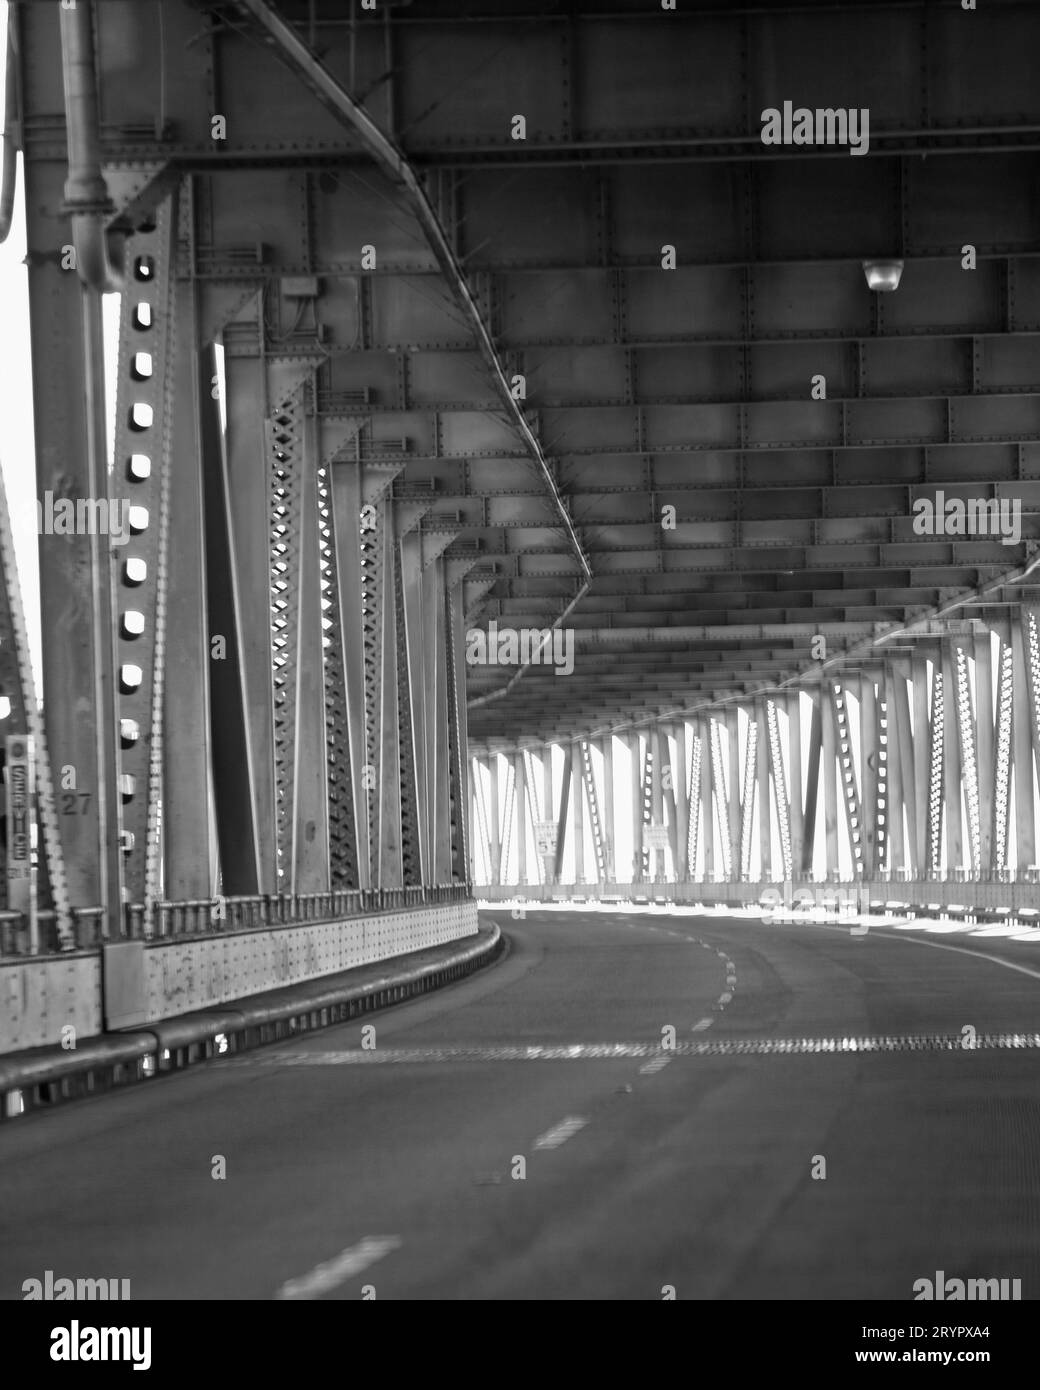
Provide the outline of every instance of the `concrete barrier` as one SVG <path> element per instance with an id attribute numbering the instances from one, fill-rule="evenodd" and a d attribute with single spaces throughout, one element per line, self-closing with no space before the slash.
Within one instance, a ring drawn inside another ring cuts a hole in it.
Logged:
<path id="1" fill-rule="evenodd" d="M 36 958 L 0 958 L 0 1056 L 25 1049 L 58 1044 L 71 1026 L 74 1039 L 152 1022 L 274 988 L 291 985 L 473 936 L 477 930 L 477 904 L 466 901 L 387 911 L 343 919 L 264 928 L 216 931 L 203 935 L 150 941 L 134 940 L 106 944 L 100 950 Z"/>
<path id="2" fill-rule="evenodd" d="M 387 967 L 381 963 L 310 982 L 239 999 L 229 1007 L 196 1011 L 123 1032 L 83 1040 L 73 1051 L 54 1046 L 33 1049 L 0 1058 L 0 1120 L 11 1120 L 31 1109 L 37 1109 L 171 1071 L 218 1056 L 301 1035 L 412 998 L 458 979 L 494 961 L 506 945 L 497 925 L 481 929 L 463 944 L 452 944 L 414 952 Z"/>

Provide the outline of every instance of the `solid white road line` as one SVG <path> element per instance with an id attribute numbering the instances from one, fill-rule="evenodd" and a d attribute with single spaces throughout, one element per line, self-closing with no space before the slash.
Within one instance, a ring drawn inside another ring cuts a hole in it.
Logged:
<path id="1" fill-rule="evenodd" d="M 875 931 L 874 935 L 883 939 L 898 940 L 935 949 L 949 951 L 988 961 L 996 965 L 1028 976 L 1035 979 L 1040 979 L 1040 971 L 1023 966 L 1003 958 L 969 948 L 955 946 L 922 938 L 894 937 L 883 931 Z"/>
<path id="2" fill-rule="evenodd" d="M 368 1236 L 329 1261 L 319 1265 L 307 1274 L 287 1281 L 274 1296 L 278 1299 L 304 1300 L 316 1298 L 356 1275 L 401 1246 L 402 1240 L 397 1236 Z"/>

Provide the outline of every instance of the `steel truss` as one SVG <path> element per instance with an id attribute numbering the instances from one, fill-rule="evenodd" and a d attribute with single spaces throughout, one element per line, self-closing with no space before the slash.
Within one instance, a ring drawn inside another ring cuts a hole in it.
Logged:
<path id="1" fill-rule="evenodd" d="M 1024 604 L 966 632 L 925 636 L 914 651 L 898 650 L 858 672 L 824 678 L 808 688 L 809 706 L 798 691 L 761 697 L 676 724 L 674 717 L 625 736 L 630 752 L 633 883 L 788 882 L 815 878 L 849 882 L 1034 881 L 1040 855 L 1033 812 L 1040 748 L 1040 609 Z M 563 748 L 565 775 L 575 758 L 591 820 L 597 883 L 605 881 L 603 827 L 622 813 L 612 773 L 598 785 L 591 762 L 592 739 L 561 745 L 527 745 L 517 753 L 522 767 L 547 766 L 555 747 Z M 572 800 L 561 807 L 558 845 L 582 829 Z M 667 874 L 662 840 L 647 834 L 668 820 L 673 865 Z M 476 765 L 495 766 L 501 752 L 474 748 Z M 674 783 L 672 743 L 678 752 L 679 784 Z M 613 740 L 600 738 L 597 745 L 606 753 Z"/>

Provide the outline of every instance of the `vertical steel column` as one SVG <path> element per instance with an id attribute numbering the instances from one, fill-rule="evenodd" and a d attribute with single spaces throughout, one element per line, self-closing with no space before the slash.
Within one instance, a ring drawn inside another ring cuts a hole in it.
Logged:
<path id="1" fill-rule="evenodd" d="M 474 756 L 473 767 L 472 787 L 474 806 L 474 817 L 478 833 L 474 836 L 474 845 L 479 840 L 483 853 L 487 877 L 485 881 L 489 884 L 495 883 L 494 868 L 494 859 L 490 825 L 490 820 L 482 773 L 485 758 L 490 779 L 491 754 L 486 752 L 482 756 Z"/>
<path id="2" fill-rule="evenodd" d="M 607 734 L 602 741 L 602 748 L 604 772 L 604 878 L 607 883 L 614 883 L 616 879 L 615 834 L 615 790 L 613 756 L 613 735 Z"/>
<path id="3" fill-rule="evenodd" d="M 400 733 L 396 582 L 397 547 L 394 542 L 394 521 L 391 501 L 387 496 L 378 507 L 382 541 L 371 567 L 366 569 L 368 607 L 374 636 L 376 689 L 372 705 L 376 718 L 378 836 L 376 850 L 376 885 L 381 889 L 403 887 L 402 776 Z M 434 604 L 433 618 L 438 652 L 444 654 L 444 605 Z M 446 736 L 446 697 L 442 705 L 438 701 L 438 718 Z M 446 757 L 446 746 L 438 745 L 438 768 L 443 768 Z"/>
<path id="4" fill-rule="evenodd" d="M 299 574 L 293 746 L 292 892 L 297 893 L 324 893 L 330 890 L 329 802 L 320 546 L 321 542 L 318 485 L 319 452 L 313 386 L 305 388 L 305 414 L 301 421 L 300 456 L 303 473 L 300 483 L 299 538 Z"/>
<path id="5" fill-rule="evenodd" d="M 671 853 L 673 869 L 673 881 L 680 882 L 682 877 L 678 820 L 678 804 L 681 797 L 685 796 L 686 786 L 685 766 L 681 766 L 679 774 L 680 790 L 676 786 L 676 773 L 672 755 L 672 744 L 673 731 L 669 725 L 661 727 L 662 769 L 661 776 L 662 792 L 668 835 L 668 847 Z M 676 756 L 681 761 L 683 754 L 683 746 L 679 735 L 675 732 Z M 662 872 L 664 873 L 664 859 L 662 854 Z"/>
<path id="6" fill-rule="evenodd" d="M 1036 864 L 1034 807 L 1033 721 L 1029 683 L 1028 658 L 1028 642 L 1024 612 L 1020 608 L 1012 620 L 1011 631 L 1013 658 L 1013 759 L 1015 786 L 1016 850 L 1016 875 L 1021 876 L 1024 870 Z"/>
<path id="7" fill-rule="evenodd" d="M 383 645 L 385 634 L 384 582 L 386 575 L 386 549 L 393 546 L 393 535 L 389 531 L 387 509 L 382 501 L 364 504 L 360 526 L 359 604 L 361 675 L 361 710 L 364 745 L 362 786 L 366 802 L 364 823 L 368 832 L 367 852 L 371 887 L 382 888 L 380 852 L 382 830 L 381 793 L 387 773 L 383 759 L 384 698 L 383 683 L 385 672 Z"/>
<path id="8" fill-rule="evenodd" d="M 991 632 L 986 629 L 976 634 L 973 644 L 975 667 L 975 697 L 976 773 L 979 804 L 979 877 L 988 878 L 993 868 L 993 778 L 995 752 L 993 690 L 993 659 Z"/>
<path id="9" fill-rule="evenodd" d="M 466 802 L 466 839 L 468 858 L 467 882 L 476 883 L 476 851 L 477 839 L 475 786 L 477 770 L 476 760 L 469 751 L 467 755 Z"/>
<path id="10" fill-rule="evenodd" d="M 946 694 L 941 661 L 937 652 L 932 675 L 931 719 L 929 747 L 928 806 L 928 856 L 927 863 L 929 872 L 936 874 L 942 870 L 944 797 L 943 792 L 943 763 L 944 733 L 946 722 Z"/>
<path id="11" fill-rule="evenodd" d="M 804 844 L 803 776 L 801 710 L 801 695 L 797 689 L 786 696 L 786 706 L 788 717 L 789 777 L 787 793 L 789 821 L 789 863 L 784 878 L 792 878 L 803 871 Z"/>
<path id="12" fill-rule="evenodd" d="M 847 833 L 853 876 L 860 877 L 864 869 L 863 844 L 863 816 L 857 784 L 853 744 L 845 688 L 836 682 L 832 682 L 829 687 L 832 699 L 837 747 L 837 759 L 845 812 Z"/>
<path id="13" fill-rule="evenodd" d="M 518 748 L 514 753 L 513 758 L 517 829 L 517 884 L 524 888 L 527 884 L 527 866 L 526 859 L 527 837 L 527 783 L 525 762 L 523 753 Z"/>
<path id="14" fill-rule="evenodd" d="M 552 757 L 552 745 L 548 744 L 542 746 L 541 756 L 543 779 L 543 814 L 545 824 L 554 820 L 554 803 Z M 544 868 L 544 880 L 547 885 L 554 882 L 555 850 L 542 856 Z"/>
<path id="15" fill-rule="evenodd" d="M 806 780 L 803 847 L 803 855 L 800 870 L 805 876 L 811 876 L 814 868 L 817 818 L 821 780 L 821 767 L 823 743 L 824 715 L 823 699 L 826 688 L 822 685 L 811 694 L 810 744 Z"/>
<path id="16" fill-rule="evenodd" d="M 206 898 L 217 890 L 216 867 L 212 852 L 215 822 L 212 791 L 213 743 L 211 735 L 210 664 L 235 659 L 233 630 L 225 639 L 226 649 L 211 657 L 212 632 L 207 607 L 206 509 L 203 492 L 205 471 L 222 469 L 219 411 L 212 395 L 215 372 L 212 354 L 199 352 L 197 291 L 194 279 L 183 275 L 174 288 L 175 337 L 169 528 L 176 541 L 177 573 L 167 589 L 167 662 L 164 689 L 164 791 L 163 822 L 166 846 L 166 895 L 173 900 Z M 188 271 L 194 272 L 191 179 L 181 198 L 180 221 Z"/>
<path id="17" fill-rule="evenodd" d="M 756 727 L 757 795 L 758 808 L 759 834 L 760 880 L 767 881 L 773 877 L 772 830 L 770 799 L 770 764 L 771 752 L 765 702 L 757 698 L 753 705 L 753 716 Z"/>
<path id="18" fill-rule="evenodd" d="M 144 905 L 144 933 L 152 936 L 154 906 L 164 895 L 163 855 L 164 683 L 168 666 L 167 642 L 173 394 L 175 353 L 173 288 L 175 268 L 176 198 L 169 198 L 160 206 L 153 229 L 127 239 L 128 279 L 121 303 L 117 374 L 114 485 L 123 495 L 116 500 L 128 529 L 117 596 L 116 656 L 119 680 L 118 714 L 122 746 L 119 768 L 123 829 L 125 834 L 124 879 L 129 900 Z"/>
<path id="19" fill-rule="evenodd" d="M 873 856 L 875 873 L 880 874 L 886 871 L 888 864 L 888 848 L 891 822 L 890 807 L 890 774 L 891 770 L 890 749 L 890 730 L 892 726 L 889 702 L 886 687 L 886 673 L 882 668 L 877 692 L 876 707 L 875 741 L 877 750 L 874 784 L 874 802 L 876 822 L 876 831 Z"/>
<path id="20" fill-rule="evenodd" d="M 573 808 L 574 856 L 574 883 L 585 884 L 585 859 L 583 797 L 583 783 L 581 759 L 581 749 L 576 741 L 565 747 L 565 754 L 571 766 L 571 784 L 574 789 L 572 801 Z"/>
<path id="21" fill-rule="evenodd" d="M 648 751 L 651 751 L 650 778 L 650 823 L 658 831 L 665 823 L 662 778 L 662 732 L 659 723 L 655 722 L 648 734 Z M 666 850 L 659 845 L 653 850 L 652 863 L 652 881 L 657 882 L 665 881 Z"/>
<path id="22" fill-rule="evenodd" d="M 918 848 L 915 871 L 924 877 L 931 866 L 929 828 L 929 805 L 931 762 L 931 728 L 929 714 L 929 691 L 926 660 L 922 654 L 915 654 L 911 659 L 913 711 L 913 734 L 910 746 L 914 759 L 915 813 L 911 822 L 911 832 L 916 834 Z"/>
<path id="23" fill-rule="evenodd" d="M 415 706 L 412 691 L 412 671 L 408 653 L 403 570 L 403 563 L 399 549 L 394 550 L 394 605 L 397 677 L 397 706 L 401 791 L 401 851 L 403 884 L 407 886 L 423 886 L 423 853 L 421 842 L 417 788 L 418 781 L 414 723 Z M 454 631 L 450 599 L 445 628 L 450 639 Z M 398 507 L 393 503 L 394 533 L 398 534 Z M 460 821 L 466 824 L 465 798 L 463 794 Z M 453 864 L 460 850 L 453 840 Z M 452 745 L 452 759 L 461 750 Z M 449 650 L 449 667 L 453 655 Z"/>
<path id="24" fill-rule="evenodd" d="M 975 713 L 968 662 L 970 646 L 962 639 L 954 639 L 950 648 L 950 663 L 953 676 L 956 702 L 961 774 L 958 786 L 958 806 L 960 795 L 960 785 L 962 781 L 968 834 L 968 870 L 973 878 L 978 878 L 981 860 L 981 838 L 979 788 Z"/>
<path id="25" fill-rule="evenodd" d="M 924 753 L 917 747 L 918 687 L 918 669 L 916 661 L 900 659 L 893 662 L 895 722 L 897 736 L 903 804 L 906 811 L 907 855 L 912 876 L 919 878 L 924 876 L 926 863 L 924 844 L 925 826 L 924 802 L 926 781 L 919 781 L 918 771 L 927 750 L 927 729 L 921 729 L 920 737 L 925 749 Z M 911 694 L 913 698 L 913 723 L 911 719 Z"/>
<path id="26" fill-rule="evenodd" d="M 999 682 L 997 694 L 997 715 L 995 733 L 994 779 L 993 802 L 993 869 L 1001 873 L 1008 869 L 1010 857 L 1010 826 L 1014 691 L 1014 663 L 1009 622 L 1001 621 L 995 625 L 999 638 Z"/>
<path id="27" fill-rule="evenodd" d="M 673 858 L 677 882 L 686 882 L 690 879 L 689 860 L 690 836 L 690 793 L 689 770 L 691 754 L 690 747 L 691 736 L 689 723 L 685 720 L 673 727 L 676 746 L 676 767 L 673 779 L 672 799 L 675 812 L 673 842 Z"/>
<path id="28" fill-rule="evenodd" d="M 779 866 L 781 878 L 786 881 L 792 877 L 792 851 L 790 829 L 789 798 L 784 763 L 778 710 L 774 701 L 766 700 L 766 715 L 768 727 L 769 757 L 771 765 L 777 820 L 777 828 L 781 861 Z"/>
<path id="29" fill-rule="evenodd" d="M 537 823 L 543 820 L 541 809 L 541 802 L 534 759 L 530 749 L 525 748 L 522 754 L 525 766 L 525 779 L 527 788 L 530 825 L 534 849 L 535 883 L 540 885 L 546 881 L 546 872 L 545 857 L 538 852 Z M 523 831 L 526 840 L 527 825 Z"/>
<path id="30" fill-rule="evenodd" d="M 700 731 L 699 745 L 701 752 L 700 833 L 703 838 L 703 882 L 714 882 L 716 877 L 715 852 L 715 813 L 714 800 L 716 793 L 714 740 L 713 735 L 714 721 L 709 718 L 699 721 Z M 693 868 L 696 873 L 696 861 L 692 860 Z"/>
<path id="31" fill-rule="evenodd" d="M 37 817 L 41 835 L 37 890 L 37 905 L 53 905 L 61 950 L 73 950 L 77 944 L 69 905 L 45 738 L 39 711 L 7 497 L 3 476 L 0 470 L 0 687 L 11 704 L 0 735 L 27 733 L 35 744 Z M 0 904 L 10 907 L 9 886 L 6 879 L 0 887 Z M 33 940 L 33 924 L 30 920 L 30 952 L 39 944 Z"/>
<path id="32" fill-rule="evenodd" d="M 890 659 L 884 662 L 881 690 L 884 696 L 884 707 L 886 711 L 886 726 L 879 732 L 879 743 L 887 749 L 887 810 L 885 826 L 889 868 L 896 877 L 901 876 L 907 867 L 907 849 L 904 830 L 904 810 L 905 794 L 903 780 L 904 753 L 900 706 L 906 708 L 906 683 Z M 878 867 L 884 868 L 883 859 Z"/>
<path id="33" fill-rule="evenodd" d="M 964 861 L 963 849 L 962 787 L 956 668 L 950 641 L 944 638 L 941 645 L 941 667 L 943 674 L 944 707 L 943 774 L 947 859 L 947 871 L 952 874 L 961 869 Z"/>
<path id="34" fill-rule="evenodd" d="M 729 808 L 730 798 L 727 791 L 726 772 L 722 743 L 722 725 L 720 720 L 709 717 L 710 744 L 712 773 L 715 791 L 715 808 L 718 817 L 719 843 L 721 854 L 722 880 L 732 881 L 734 869 L 732 830 L 732 821 Z M 734 785 L 732 796 L 736 797 L 736 789 Z"/>
<path id="35" fill-rule="evenodd" d="M 631 731 L 626 740 L 630 754 L 632 835 L 633 853 L 632 881 L 636 883 L 644 881 L 643 823 L 643 786 L 645 774 L 640 755 L 640 735 Z"/>
<path id="36" fill-rule="evenodd" d="M 225 355 L 227 462 L 227 546 L 235 576 L 238 639 L 244 709 L 243 730 L 247 743 L 258 880 L 256 891 L 265 894 L 278 892 L 274 732 L 272 698 L 271 597 L 271 556 L 268 546 L 259 542 L 271 532 L 264 432 L 267 413 L 265 369 L 260 358 Z"/>
<path id="37" fill-rule="evenodd" d="M 683 855 L 685 867 L 685 881 L 690 882 L 696 878 L 700 830 L 702 791 L 705 778 L 710 775 L 710 759 L 704 757 L 704 744 L 699 725 L 688 725 L 688 737 L 691 741 L 690 752 L 689 779 L 685 798 L 687 814 Z M 706 832 L 705 847 L 709 843 Z"/>
<path id="38" fill-rule="evenodd" d="M 859 701 L 860 763 L 860 801 L 863 874 L 868 878 L 875 877 L 879 867 L 878 849 L 883 837 L 884 822 L 879 825 L 878 815 L 885 813 L 878 807 L 878 763 L 879 759 L 877 697 L 873 673 L 868 671 L 859 675 L 852 684 Z"/>
<path id="39" fill-rule="evenodd" d="M 224 650 L 223 659 L 208 659 L 212 735 L 211 769 L 222 892 L 227 895 L 252 895 L 260 893 L 265 871 L 260 825 L 261 787 L 268 787 L 267 766 L 260 757 L 261 740 L 250 724 L 250 693 L 254 675 L 244 634 L 245 609 L 257 596 L 242 594 L 247 562 L 236 551 L 236 508 L 227 446 L 231 445 L 231 417 L 234 407 L 228 387 L 230 363 L 225 359 L 225 393 L 229 435 L 225 441 L 218 406 L 213 397 L 213 383 L 218 382 L 217 357 L 212 344 L 207 344 L 200 359 L 199 418 L 203 472 L 206 564 L 206 634 L 208 642 Z M 208 304 L 205 288 L 196 287 L 200 300 L 200 320 Z M 250 547 L 264 560 L 263 547 Z M 264 630 L 269 640 L 269 622 Z"/>
<path id="40" fill-rule="evenodd" d="M 1037 610 L 1032 607 L 1023 607 L 1020 611 L 1025 649 L 1027 676 L 1029 717 L 1033 756 L 1030 765 L 1030 781 L 1032 785 L 1034 769 L 1040 766 L 1040 680 L 1040 628 L 1037 621 Z M 1040 856 L 1034 840 L 1033 866 Z"/>
<path id="41" fill-rule="evenodd" d="M 267 421 L 270 480 L 270 612 L 274 722 L 277 867 L 278 892 L 293 892 L 293 856 L 295 825 L 295 743 L 301 585 L 302 507 L 307 469 L 303 457 L 303 383 L 277 405 Z"/>
<path id="42" fill-rule="evenodd" d="M 469 881 L 475 884 L 479 881 L 478 869 L 476 856 L 479 835 L 478 828 L 477 790 L 478 760 L 471 747 L 468 765 L 467 794 L 467 812 L 469 859 Z"/>
<path id="43" fill-rule="evenodd" d="M 48 493 L 53 503 L 108 499 L 101 295 L 81 283 L 74 268 L 64 268 L 73 241 L 70 218 L 63 210 L 66 160 L 38 154 L 27 144 L 24 163 L 31 362 L 38 507 L 44 514 L 39 542 L 44 733 L 54 782 L 50 838 L 56 864 L 63 864 L 68 907 L 102 907 L 102 934 L 113 939 L 123 932 L 121 814 L 118 779 L 117 677 L 114 647 L 115 623 L 112 580 L 117 561 L 106 535 L 49 533 L 45 528 Z M 20 27 L 24 59 L 20 80 L 25 128 L 49 127 L 65 108 L 57 4 L 12 7 Z M 47 791 L 41 787 L 41 813 Z"/>
<path id="44" fill-rule="evenodd" d="M 558 817 L 553 874 L 553 884 L 560 884 L 562 874 L 568 822 L 572 775 L 572 757 L 570 749 L 565 745 L 561 785 L 560 805 Z"/>
<path id="45" fill-rule="evenodd" d="M 591 742 L 583 738 L 580 742 L 581 771 L 588 803 L 590 823 L 596 866 L 597 882 L 602 884 L 606 877 L 605 852 L 600 806 L 595 781 Z"/>
<path id="46" fill-rule="evenodd" d="M 346 651 L 343 619 L 340 606 L 340 564 L 351 556 L 349 537 L 340 542 L 335 511 L 332 465 L 321 457 L 316 468 L 322 620 L 322 666 L 325 718 L 325 762 L 328 800 L 329 882 L 333 891 L 359 887 L 347 690 L 345 673 Z"/>
<path id="47" fill-rule="evenodd" d="M 413 773 L 415 781 L 421 882 L 431 884 L 435 882 L 433 788 L 435 784 L 435 751 L 429 745 L 430 715 L 428 705 L 434 701 L 434 690 L 427 687 L 427 666 L 426 647 L 433 639 L 425 624 L 424 580 L 421 535 L 413 530 L 401 536 L 399 544 L 405 632 L 405 659 L 407 667 L 410 704 L 409 715 L 413 749 Z M 399 520 L 394 528 L 400 530 Z"/>
<path id="48" fill-rule="evenodd" d="M 885 661 L 882 685 L 887 712 L 887 727 L 878 738 L 882 743 L 887 736 L 888 808 L 886 823 L 886 839 L 888 850 L 888 866 L 897 878 L 908 869 L 909 847 L 904 829 L 904 805 L 914 806 L 912 796 L 908 799 L 902 774 L 906 765 L 913 771 L 913 764 L 908 749 L 904 749 L 904 722 L 909 732 L 909 721 L 907 715 L 907 683 L 891 658 Z"/>
<path id="49" fill-rule="evenodd" d="M 468 745 L 464 663 L 465 633 L 461 581 L 449 585 L 446 600 L 447 607 L 446 628 L 448 643 L 448 706 L 450 754 L 452 858 L 452 878 L 461 882 L 468 882 L 468 841 L 466 810 L 466 774 Z M 526 841 L 521 817 L 520 864 L 525 865 Z M 402 714 L 410 729 L 410 707 Z M 413 762 L 410 774 L 413 787 L 415 775 Z"/>
<path id="50" fill-rule="evenodd" d="M 305 378 L 287 386 L 273 366 L 269 368 L 269 382 L 276 405 L 268 419 L 270 576 L 271 684 L 273 697 L 278 885 L 282 892 L 322 892 L 329 888 L 323 642 L 321 595 L 317 429 L 311 384 Z"/>
<path id="51" fill-rule="evenodd" d="M 451 880 L 451 833 L 449 803 L 450 775 L 449 756 L 447 669 L 447 641 L 444 594 L 444 559 L 440 556 L 427 564 L 424 573 L 424 596 L 427 600 L 428 634 L 434 639 L 426 644 L 428 689 L 427 710 L 433 721 L 428 736 L 428 748 L 432 747 L 434 753 L 433 782 L 431 805 L 434 832 L 433 849 L 434 883 L 443 884 Z"/>
<path id="52" fill-rule="evenodd" d="M 729 860 L 731 871 L 738 881 L 743 870 L 742 837 L 742 795 L 739 738 L 739 714 L 736 706 L 728 706 L 724 716 L 728 747 L 728 799 L 730 855 Z"/>
<path id="53" fill-rule="evenodd" d="M 372 827 L 371 802 L 376 773 L 368 740 L 367 717 L 366 640 L 365 601 L 362 579 L 362 551 L 369 546 L 379 520 L 375 506 L 367 505 L 364 511 L 361 464 L 336 460 L 331 466 L 333 512 L 336 543 L 343 672 L 357 869 L 359 888 L 369 889 L 373 886 Z"/>
<path id="54" fill-rule="evenodd" d="M 487 809 L 489 825 L 489 856 L 491 868 L 491 882 L 495 885 L 501 885 L 502 858 L 501 819 L 499 778 L 499 756 L 496 752 L 488 750 L 488 763 L 490 775 L 490 805 Z"/>
<path id="55" fill-rule="evenodd" d="M 648 731 L 645 737 L 645 744 L 643 750 L 643 764 L 640 791 L 640 839 L 642 848 L 640 865 L 641 881 L 653 881 L 651 863 L 652 856 L 647 829 L 652 824 L 653 812 L 653 790 L 655 759 L 652 731 Z"/>
<path id="56" fill-rule="evenodd" d="M 741 787 L 740 804 L 740 878 L 745 881 L 750 877 L 751 867 L 752 833 L 755 799 L 755 775 L 758 737 L 758 726 L 752 709 L 747 728 L 743 779 Z"/>
<path id="57" fill-rule="evenodd" d="M 824 682 L 821 692 L 822 737 L 821 776 L 824 791 L 825 843 L 825 860 L 827 877 L 838 875 L 840 868 L 837 832 L 837 789 L 836 785 L 837 765 L 836 757 L 837 753 L 835 734 L 836 729 L 833 702 L 832 685 L 829 680 Z"/>
<path id="58" fill-rule="evenodd" d="M 503 754 L 506 778 L 504 806 L 501 819 L 502 829 L 502 882 L 511 883 L 510 865 L 513 836 L 513 826 L 516 797 L 516 785 L 513 765 L 506 754 Z"/>

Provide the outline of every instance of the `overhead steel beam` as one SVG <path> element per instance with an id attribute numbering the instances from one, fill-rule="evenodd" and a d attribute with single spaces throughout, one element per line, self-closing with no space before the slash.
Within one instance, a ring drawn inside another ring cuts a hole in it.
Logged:
<path id="1" fill-rule="evenodd" d="M 298 34 L 265 0 L 238 0 L 239 8 L 249 13 L 276 45 L 280 57 L 301 78 L 324 107 L 356 133 L 374 159 L 405 191 L 447 282 L 468 319 L 502 405 L 541 474 L 586 583 L 592 577 L 592 570 L 541 446 L 513 393 L 485 320 L 438 217 L 417 174 L 403 150 L 379 128 L 365 109 L 356 102 Z"/>

